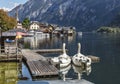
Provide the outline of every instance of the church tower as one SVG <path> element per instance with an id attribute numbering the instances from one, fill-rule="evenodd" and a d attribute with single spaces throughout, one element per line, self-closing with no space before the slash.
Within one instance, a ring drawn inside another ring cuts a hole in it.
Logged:
<path id="1" fill-rule="evenodd" d="M 16 19 L 18 23 L 19 21 L 18 12 L 18 8 L 16 11 Z"/>
<path id="2" fill-rule="evenodd" d="M 22 29 L 22 25 L 19 20 L 18 11 L 18 10 L 17 8 L 15 15 L 15 19 L 16 17 L 17 24 L 16 28 L 18 28 Z"/>

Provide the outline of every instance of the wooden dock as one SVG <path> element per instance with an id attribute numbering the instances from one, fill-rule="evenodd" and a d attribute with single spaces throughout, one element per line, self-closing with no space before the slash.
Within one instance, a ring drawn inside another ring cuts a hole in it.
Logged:
<path id="1" fill-rule="evenodd" d="M 58 76 L 58 69 L 47 60 L 48 59 L 43 56 L 34 52 L 34 51 L 27 49 L 23 49 L 22 52 L 24 60 L 25 59 L 28 66 L 30 72 L 33 78 L 40 77 L 54 76 Z"/>
<path id="2" fill-rule="evenodd" d="M 34 52 L 41 53 L 62 53 L 64 51 L 61 49 L 40 49 L 38 50 L 33 50 Z M 68 51 L 67 48 L 66 51 Z"/>
<path id="3" fill-rule="evenodd" d="M 47 59 L 43 56 L 37 53 L 36 53 L 29 49 L 22 49 L 21 51 L 23 55 L 23 58 L 27 61 L 37 61 L 42 60 L 43 61 L 47 61 Z"/>
<path id="4" fill-rule="evenodd" d="M 53 76 L 51 75 L 55 76 L 53 75 L 58 75 L 57 69 L 52 65 L 48 63 L 50 62 L 44 61 L 27 61 L 27 63 L 29 67 L 30 71 L 32 71 L 32 76 L 36 77 L 40 77 L 45 76 L 43 77 L 48 76 Z"/>
<path id="5" fill-rule="evenodd" d="M 99 62 L 100 61 L 100 57 L 95 56 L 91 55 L 87 55 L 87 57 L 91 58 L 93 64 L 94 63 Z"/>

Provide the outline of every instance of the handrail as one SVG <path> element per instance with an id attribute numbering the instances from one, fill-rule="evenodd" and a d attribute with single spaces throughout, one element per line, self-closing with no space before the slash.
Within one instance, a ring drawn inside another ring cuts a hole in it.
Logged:
<path id="1" fill-rule="evenodd" d="M 6 52 L 4 51 L 6 50 L 10 51 L 8 50 L 12 51 L 13 50 L 17 50 L 16 52 L 16 54 L 18 50 L 18 53 L 20 51 L 21 53 L 21 48 L 14 46 L 1 46 L 0 51 L 1 52 L 2 51 Z M 9 49 L 14 48 L 11 50 Z M 6 47 L 6 48 L 5 49 L 5 47 Z M 3 50 L 3 48 L 4 48 L 4 49 Z"/>

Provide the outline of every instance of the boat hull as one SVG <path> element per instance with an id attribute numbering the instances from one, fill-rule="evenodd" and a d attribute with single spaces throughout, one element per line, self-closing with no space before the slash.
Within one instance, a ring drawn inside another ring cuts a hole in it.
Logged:
<path id="1" fill-rule="evenodd" d="M 83 57 L 86 59 L 82 59 L 79 57 L 73 56 L 72 59 L 72 63 L 77 66 L 90 66 L 91 64 L 91 59 L 87 57 Z"/>
<path id="2" fill-rule="evenodd" d="M 59 67 L 66 67 L 70 65 L 71 63 L 71 58 L 70 57 L 66 58 L 56 57 L 51 59 L 51 63 L 55 65 L 57 64 L 58 65 L 59 63 Z"/>
<path id="3" fill-rule="evenodd" d="M 82 62 L 75 59 L 72 59 L 72 63 L 77 66 L 82 66 L 86 64 Z"/>
<path id="4" fill-rule="evenodd" d="M 70 61 L 66 63 L 60 63 L 60 67 L 66 67 L 70 65 L 71 61 Z"/>

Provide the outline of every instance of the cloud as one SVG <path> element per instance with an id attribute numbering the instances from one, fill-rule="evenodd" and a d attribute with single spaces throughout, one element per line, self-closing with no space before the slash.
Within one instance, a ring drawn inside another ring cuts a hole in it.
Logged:
<path id="1" fill-rule="evenodd" d="M 27 1 L 29 0 L 0 0 L 0 3 L 3 3 L 1 4 L 0 5 L 0 9 L 3 9 L 9 11 L 16 7 L 17 6 L 21 4 L 23 4 Z"/>
<path id="2" fill-rule="evenodd" d="M 1 7 L 0 9 L 4 9 L 5 11 L 9 11 L 13 9 L 14 8 L 19 5 L 19 3 L 15 3 L 11 2 L 9 3 L 10 7 L 9 8 L 7 7 Z"/>
<path id="3" fill-rule="evenodd" d="M 4 7 L 6 6 L 2 7 L 0 7 L 0 9 L 2 9 L 6 11 L 10 11 L 14 8 L 20 4 L 21 3 L 10 2 L 9 1 L 8 6 Z"/>
<path id="4" fill-rule="evenodd" d="M 20 3 L 11 2 L 7 3 L 11 6 L 10 7 L 9 9 L 11 10 L 20 4 Z"/>
<path id="5" fill-rule="evenodd" d="M 12 9 L 9 8 L 4 7 L 0 8 L 1 9 L 3 9 L 5 11 L 10 11 Z"/>
<path id="6" fill-rule="evenodd" d="M 19 5 L 21 3 L 13 3 L 13 7 L 15 7 Z"/>

